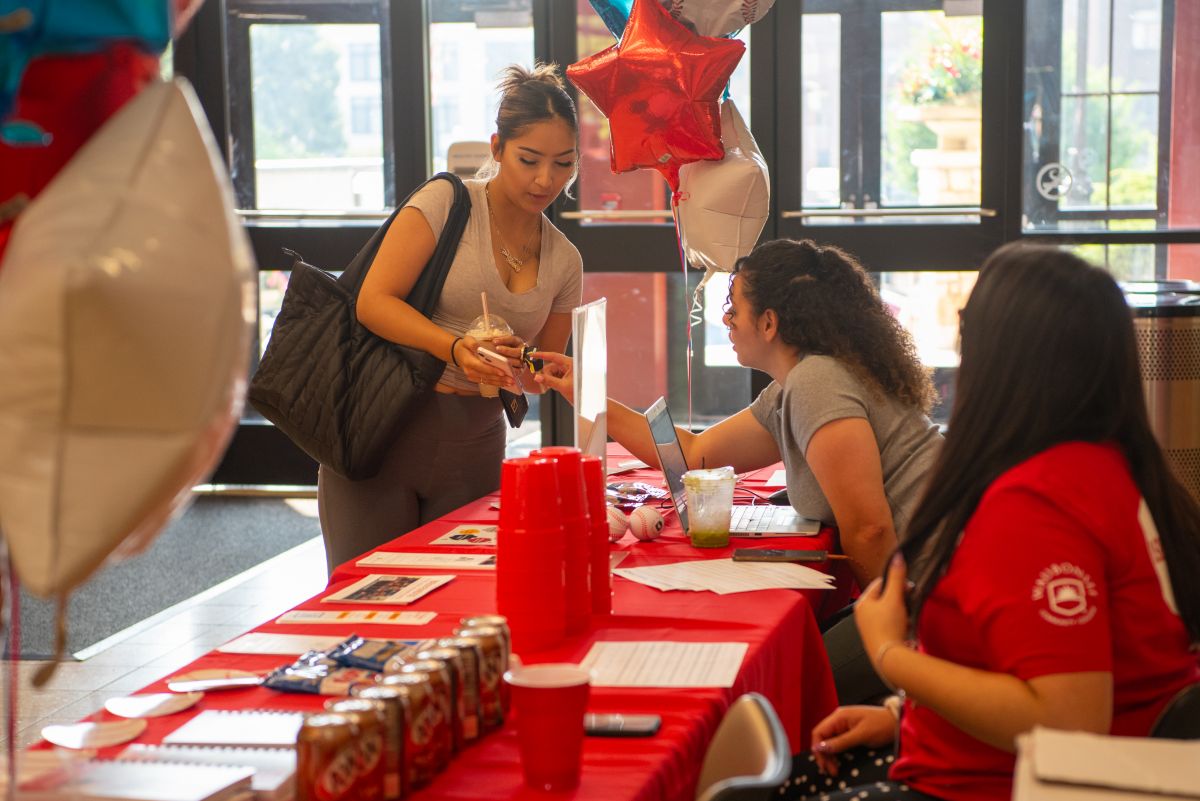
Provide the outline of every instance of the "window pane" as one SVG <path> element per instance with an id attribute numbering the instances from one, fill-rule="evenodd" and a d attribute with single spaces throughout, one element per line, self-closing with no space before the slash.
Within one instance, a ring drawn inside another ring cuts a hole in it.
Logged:
<path id="1" fill-rule="evenodd" d="M 383 144 L 381 114 L 382 85 L 379 76 L 379 27 L 371 24 L 251 24 L 250 31 L 256 206 L 260 209 L 339 210 L 384 208 Z M 375 61 L 374 78 L 352 75 L 351 65 L 355 59 Z"/>
<path id="2" fill-rule="evenodd" d="M 670 187 L 656 170 L 642 169 L 617 175 L 611 171 L 609 122 L 581 92 L 578 104 L 581 155 L 579 179 L 575 189 L 580 211 L 664 211 L 644 217 L 617 220 L 594 217 L 581 219 L 582 225 L 646 225 L 671 224 L 670 203 Z M 614 45 L 614 38 L 587 0 L 576 0 L 577 30 L 576 40 L 578 57 L 582 59 Z M 750 31 L 747 27 L 736 37 L 747 43 L 747 50 L 730 79 L 729 92 L 744 119 L 750 123 L 749 61 Z"/>
<path id="3" fill-rule="evenodd" d="M 1062 136 L 1060 149 L 1072 178 L 1071 186 L 1060 205 L 1064 208 L 1089 208 L 1104 207 L 1107 203 L 1108 98 L 1102 95 L 1098 97 L 1063 97 L 1061 103 L 1062 113 L 1061 124 Z"/>
<path id="4" fill-rule="evenodd" d="M 1068 94 L 1109 91 L 1109 22 L 1110 0 L 1062 0 L 1062 92 Z"/>
<path id="5" fill-rule="evenodd" d="M 841 17 L 836 14 L 805 14 L 802 23 L 802 151 L 802 200 L 804 207 L 837 207 L 840 201 Z"/>
<path id="6" fill-rule="evenodd" d="M 1094 244 L 1072 246 L 1067 249 L 1090 262 L 1111 272 L 1118 281 L 1187 280 L 1200 281 L 1200 245 L 1099 245 Z"/>
<path id="7" fill-rule="evenodd" d="M 494 131 L 499 99 L 495 87 L 501 71 L 511 63 L 531 67 L 534 60 L 531 0 L 519 0 L 506 4 L 503 10 L 472 10 L 460 0 L 430 0 L 429 56 L 432 142 L 432 172 L 446 170 L 448 148 L 455 142 L 487 142 Z"/>
<path id="8" fill-rule="evenodd" d="M 692 270 L 685 285 L 682 273 L 584 273 L 584 303 L 601 297 L 620 298 L 621 302 L 608 304 L 609 359 L 608 382 L 610 397 L 642 411 L 661 396 L 665 396 L 676 424 L 686 426 L 688 421 L 687 364 L 688 315 L 693 295 L 702 274 Z M 703 322 L 691 329 L 694 352 L 692 363 L 692 426 L 702 428 L 742 409 L 750 403 L 750 371 L 740 366 L 729 366 L 727 355 L 728 337 L 718 319 L 727 293 L 728 275 L 718 273 L 705 288 Z"/>
<path id="9" fill-rule="evenodd" d="M 964 306 L 976 279 L 976 271 L 957 272 L 886 272 L 877 274 L 882 299 L 913 338 L 922 364 L 930 369 L 938 398 L 930 417 L 939 424 L 947 424 L 953 401 L 953 389 L 959 363 L 958 338 L 958 311 Z"/>
<path id="10" fill-rule="evenodd" d="M 1115 22 L 1113 48 L 1113 90 L 1118 91 L 1158 91 L 1160 77 L 1159 72 L 1162 40 L 1160 0 L 1115 0 L 1113 12 Z"/>
<path id="11" fill-rule="evenodd" d="M 1164 0 L 1029 0 L 1026 29 L 1024 196 L 1024 228 L 1028 231 L 1080 231 L 1180 229 L 1200 227 L 1200 195 L 1193 190 L 1200 175 L 1195 154 L 1200 146 L 1200 128 L 1186 99 L 1200 92 L 1200 51 L 1192 45 L 1200 34 L 1200 3 L 1173 3 L 1174 26 L 1162 28 Z"/>
<path id="12" fill-rule="evenodd" d="M 978 16 L 947 17 L 941 10 L 885 13 L 882 17 L 881 199 L 884 206 L 977 206 L 980 202 L 982 90 L 982 19 Z"/>

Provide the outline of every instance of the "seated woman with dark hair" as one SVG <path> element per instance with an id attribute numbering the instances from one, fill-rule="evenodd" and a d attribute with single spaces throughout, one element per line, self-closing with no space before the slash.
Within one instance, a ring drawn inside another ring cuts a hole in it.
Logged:
<path id="1" fill-rule="evenodd" d="M 961 365 L 949 432 L 925 493 L 883 581 L 868 586 L 854 611 L 864 644 L 878 674 L 905 694 L 897 755 L 865 750 L 890 746 L 898 730 L 893 712 L 881 707 L 841 707 L 813 730 L 814 754 L 799 756 L 788 796 L 841 799 L 1010 799 L 1016 737 L 1036 725 L 1119 735 L 1146 735 L 1170 698 L 1200 677 L 1194 646 L 1200 641 L 1200 507 L 1171 473 L 1149 426 L 1130 314 L 1120 290 L 1108 274 L 1054 248 L 1009 245 L 989 257 L 961 317 Z"/>

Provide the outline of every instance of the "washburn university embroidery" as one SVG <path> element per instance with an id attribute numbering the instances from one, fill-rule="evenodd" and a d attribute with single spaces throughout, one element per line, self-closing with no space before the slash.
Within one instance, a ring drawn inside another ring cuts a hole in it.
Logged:
<path id="1" fill-rule="evenodd" d="M 1031 599 L 1035 602 L 1044 602 L 1044 606 L 1038 610 L 1038 615 L 1051 624 L 1067 627 L 1086 624 L 1094 618 L 1098 609 L 1088 600 L 1098 594 L 1091 577 L 1079 567 L 1068 562 L 1059 562 L 1048 566 L 1040 572 L 1032 588 Z"/>

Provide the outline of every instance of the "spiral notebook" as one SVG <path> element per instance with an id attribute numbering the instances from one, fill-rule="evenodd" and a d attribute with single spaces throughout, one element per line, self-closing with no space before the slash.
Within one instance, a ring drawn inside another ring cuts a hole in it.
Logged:
<path id="1" fill-rule="evenodd" d="M 217 765 L 247 767 L 254 769 L 251 785 L 256 801 L 287 801 L 293 797 L 296 766 L 296 751 L 284 748 L 250 748 L 133 744 L 120 753 L 116 759 L 143 762 Z"/>
<path id="2" fill-rule="evenodd" d="M 27 760 L 18 773 L 19 798 L 26 801 L 248 801 L 253 798 L 251 786 L 253 769 L 248 767 L 214 765 L 149 763 L 100 760 L 65 761 L 53 752 L 41 752 L 38 756 Z"/>
<path id="3" fill-rule="evenodd" d="M 244 748 L 261 747 L 290 748 L 295 746 L 304 717 L 303 713 L 271 710 L 205 710 L 162 739 L 165 745 L 213 746 L 239 747 Z"/>

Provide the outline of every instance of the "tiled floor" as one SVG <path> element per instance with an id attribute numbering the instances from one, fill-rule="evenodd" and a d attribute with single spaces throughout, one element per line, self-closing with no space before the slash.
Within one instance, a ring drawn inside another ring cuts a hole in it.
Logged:
<path id="1" fill-rule="evenodd" d="M 62 662 L 46 687 L 34 689 L 30 679 L 43 662 L 23 661 L 18 663 L 17 743 L 19 747 L 38 741 L 43 726 L 74 722 L 101 708 L 107 698 L 130 693 L 179 669 L 199 656 L 319 592 L 326 584 L 324 547 L 319 538 L 303 544 L 99 644 L 104 650 L 89 649 L 83 662 Z M 316 517 L 316 500 L 291 498 L 287 502 L 301 513 Z M 10 662 L 0 661 L 4 674 L 0 686 L 7 686 Z M 0 724 L 0 744 L 5 740 L 5 727 Z"/>

